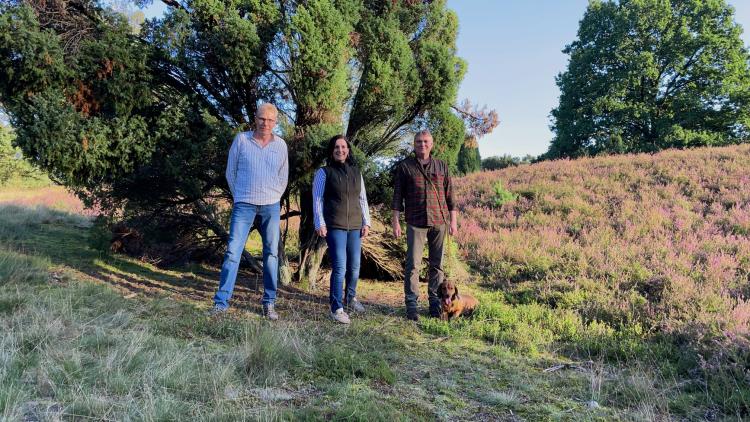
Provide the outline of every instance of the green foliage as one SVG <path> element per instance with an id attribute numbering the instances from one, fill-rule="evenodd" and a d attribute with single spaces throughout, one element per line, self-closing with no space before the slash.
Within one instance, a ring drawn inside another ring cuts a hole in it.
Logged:
<path id="1" fill-rule="evenodd" d="M 420 122 L 435 132 L 436 151 L 454 167 L 465 127 L 450 110 L 466 66 L 456 55 L 457 18 L 443 0 L 431 2 L 375 2 L 356 0 L 327 0 L 278 2 L 271 0 L 230 1 L 188 0 L 180 7 L 169 7 L 162 18 L 145 21 L 136 35 L 124 15 L 101 7 L 95 2 L 60 2 L 39 18 L 25 2 L 3 3 L 0 7 L 0 97 L 17 133 L 16 142 L 24 153 L 55 180 L 75 190 L 89 205 L 137 224 L 151 224 L 161 228 L 161 242 L 185 241 L 217 246 L 226 236 L 217 202 L 232 199 L 224 177 L 227 153 L 234 132 L 250 129 L 258 103 L 270 100 L 280 109 L 290 153 L 290 194 L 305 196 L 313 171 L 324 161 L 322 143 L 345 126 L 367 173 L 375 174 L 374 160 L 386 161 L 395 153 L 404 134 Z M 69 22 L 82 36 L 72 39 L 48 18 L 54 14 L 79 18 Z M 309 229 L 311 209 L 301 208 L 303 225 Z M 300 243 L 305 245 L 312 230 L 303 229 Z"/>
<path id="2" fill-rule="evenodd" d="M 508 155 L 504 155 L 502 156 L 494 156 L 482 159 L 481 166 L 483 170 L 497 170 L 502 169 L 507 167 L 516 166 L 519 164 L 519 160 L 515 157 Z"/>
<path id="3" fill-rule="evenodd" d="M 462 119 L 457 116 L 445 105 L 431 112 L 428 117 L 426 123 L 433 136 L 434 144 L 431 155 L 446 162 L 452 174 L 457 172 L 457 162 L 458 154 L 464 142 L 465 136 L 465 125 Z"/>
<path id="4" fill-rule="evenodd" d="M 493 184 L 493 188 L 495 195 L 493 199 L 493 205 L 496 207 L 500 207 L 505 204 L 511 202 L 516 201 L 518 198 L 520 196 L 507 190 L 503 186 L 502 181 L 498 180 Z"/>
<path id="5" fill-rule="evenodd" d="M 349 35 L 353 28 L 345 15 L 339 11 L 331 0 L 313 0 L 299 5 L 295 14 L 292 18 L 286 34 L 290 41 L 290 55 L 295 58 L 289 83 L 294 87 L 298 117 L 297 126 L 305 126 L 311 124 L 340 122 L 344 104 L 348 93 L 348 63 L 351 53 L 349 42 Z"/>
<path id="6" fill-rule="evenodd" d="M 462 143 L 457 160 L 457 169 L 459 173 L 464 175 L 476 172 L 482 170 L 482 161 L 478 147 L 469 147 Z"/>
<path id="7" fill-rule="evenodd" d="M 750 71 L 747 52 L 740 37 L 742 29 L 733 20 L 733 10 L 725 1 L 681 0 L 668 2 L 656 0 L 631 1 L 592 1 L 580 23 L 577 39 L 563 50 L 570 58 L 568 69 L 556 78 L 561 92 L 559 105 L 552 112 L 555 137 L 545 158 L 573 157 L 606 153 L 650 152 L 673 147 L 679 148 L 744 142 L 750 133 Z"/>
<path id="8" fill-rule="evenodd" d="M 9 128 L 0 123 L 0 186 L 6 184 L 11 178 L 18 177 L 22 177 L 30 175 L 33 171 L 29 163 L 24 160 L 20 150 L 13 146 L 12 142 L 14 138 L 13 134 Z"/>

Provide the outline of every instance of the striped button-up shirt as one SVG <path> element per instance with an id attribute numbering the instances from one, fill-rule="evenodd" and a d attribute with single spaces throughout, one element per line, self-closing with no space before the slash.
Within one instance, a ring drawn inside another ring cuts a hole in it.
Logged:
<path id="1" fill-rule="evenodd" d="M 395 167 L 393 176 L 394 188 L 392 210 L 405 212 L 405 220 L 410 225 L 418 227 L 431 227 L 450 223 L 450 211 L 454 211 L 454 202 L 451 178 L 447 166 L 443 161 L 431 157 L 427 165 L 422 165 L 415 157 L 408 157 Z"/>
<path id="2" fill-rule="evenodd" d="M 253 137 L 252 131 L 238 133 L 235 137 L 229 152 L 226 173 L 226 178 L 235 203 L 241 202 L 256 205 L 267 205 L 279 202 L 287 186 L 288 180 L 288 159 L 287 146 L 283 139 L 275 135 L 265 147 L 261 147 Z"/>

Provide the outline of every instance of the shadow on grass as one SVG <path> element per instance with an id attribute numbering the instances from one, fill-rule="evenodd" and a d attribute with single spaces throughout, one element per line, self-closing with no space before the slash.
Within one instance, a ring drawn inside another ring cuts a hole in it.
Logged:
<path id="1" fill-rule="evenodd" d="M 210 268 L 190 269 L 162 269 L 130 257 L 106 253 L 92 246 L 90 218 L 41 206 L 31 208 L 15 205 L 0 205 L 0 242 L 7 243 L 15 251 L 48 259 L 53 265 L 67 266 L 99 281 L 113 286 L 130 294 L 140 294 L 148 296 L 176 296 L 210 304 L 219 281 L 219 270 Z M 279 286 L 281 297 L 277 309 L 298 315 L 303 318 L 311 312 L 320 313 L 328 306 L 327 292 L 311 293 L 293 286 Z M 243 269 L 239 274 L 232 300 L 233 308 L 249 312 L 261 313 L 260 301 L 263 291 L 262 275 Z M 394 308 L 386 305 L 364 302 L 372 310 L 385 315 L 394 314 Z"/>

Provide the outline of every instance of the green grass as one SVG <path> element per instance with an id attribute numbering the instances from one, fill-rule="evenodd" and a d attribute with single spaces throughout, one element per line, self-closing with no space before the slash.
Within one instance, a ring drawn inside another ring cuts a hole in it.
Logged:
<path id="1" fill-rule="evenodd" d="M 90 242 L 94 229 L 88 218 L 49 209 L 1 206 L 0 217 L 0 420 L 40 419 L 237 420 L 513 420 L 612 420 L 697 419 L 723 408 L 710 398 L 725 393 L 725 408 L 746 406 L 746 396 L 731 393 L 729 384 L 713 383 L 714 392 L 685 374 L 698 363 L 680 354 L 678 344 L 648 338 L 635 328 L 610 327 L 594 321 L 583 321 L 572 309 L 552 307 L 487 289 L 474 289 L 482 304 L 475 317 L 447 322 L 424 318 L 417 325 L 406 321 L 395 311 L 373 308 L 367 315 L 355 317 L 352 326 L 339 326 L 303 310 L 273 324 L 240 310 L 220 319 L 205 318 L 206 302 L 180 299 L 193 289 L 214 288 L 215 273 L 198 267 L 166 271 L 130 258 L 105 254 Z M 157 293 L 151 294 L 135 289 L 135 298 L 112 286 L 131 288 L 152 284 Z M 560 364 L 568 364 L 559 370 L 543 371 Z M 600 405 L 596 409 L 586 406 L 593 399 Z"/>
<path id="2" fill-rule="evenodd" d="M 33 171 L 31 177 L 24 177 L 16 176 L 12 177 L 0 186 L 3 189 L 32 189 L 52 186 L 53 182 L 44 174 L 39 171 Z"/>

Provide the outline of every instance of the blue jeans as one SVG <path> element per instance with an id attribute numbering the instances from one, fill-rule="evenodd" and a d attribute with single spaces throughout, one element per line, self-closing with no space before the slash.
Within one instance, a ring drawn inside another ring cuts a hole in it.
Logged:
<path id="1" fill-rule="evenodd" d="M 280 232 L 280 203 L 265 205 L 256 205 L 240 202 L 235 203 L 232 210 L 228 245 L 221 271 L 219 288 L 214 298 L 215 305 L 224 309 L 228 308 L 236 280 L 240 261 L 248 235 L 256 216 L 260 216 L 260 225 L 259 230 L 262 240 L 263 266 L 263 280 L 264 292 L 262 300 L 263 305 L 273 304 L 275 302 L 278 279 L 278 259 L 277 255 Z"/>
<path id="2" fill-rule="evenodd" d="M 330 281 L 330 296 L 331 311 L 334 312 L 338 309 L 343 307 L 343 286 L 345 280 L 346 282 L 346 294 L 347 300 L 353 299 L 356 295 L 356 288 L 360 270 L 361 248 L 360 229 L 353 230 L 331 229 L 327 231 L 326 241 L 328 245 L 332 271 Z"/>

